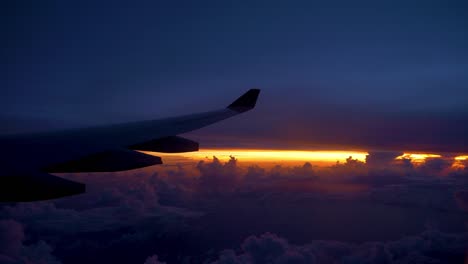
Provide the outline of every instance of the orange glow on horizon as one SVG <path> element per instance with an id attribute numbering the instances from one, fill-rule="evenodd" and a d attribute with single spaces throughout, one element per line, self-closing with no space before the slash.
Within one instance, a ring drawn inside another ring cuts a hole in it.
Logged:
<path id="1" fill-rule="evenodd" d="M 461 155 L 463 156 L 458 156 L 454 158 L 454 163 L 452 164 L 452 168 L 457 169 L 465 169 L 467 167 L 468 155 Z"/>
<path id="2" fill-rule="evenodd" d="M 459 156 L 455 157 L 455 160 L 458 161 L 468 160 L 468 155 L 464 156 Z"/>
<path id="3" fill-rule="evenodd" d="M 186 161 L 197 161 L 209 159 L 215 157 L 224 162 L 233 157 L 237 159 L 241 162 L 252 163 L 250 162 L 273 163 L 283 162 L 290 163 L 312 162 L 318 165 L 331 165 L 337 162 L 345 162 L 349 157 L 365 163 L 368 152 L 362 151 L 323 150 L 278 150 L 256 149 L 201 149 L 197 152 L 175 153 L 167 153 L 145 152 L 152 155 L 161 156 L 166 159 L 174 159 L 170 162 L 179 161 L 180 158 Z M 406 153 L 395 158 L 397 160 L 406 159 L 410 159 L 413 164 L 422 164 L 429 158 L 442 158 L 443 156 L 439 154 L 427 153 Z M 468 160 L 468 155 L 454 157 L 454 164 L 463 161 Z"/>
<path id="4" fill-rule="evenodd" d="M 404 153 L 404 154 L 396 158 L 397 159 L 409 159 L 413 162 L 416 163 L 420 163 L 424 162 L 427 158 L 438 158 L 442 157 L 441 155 L 437 154 L 416 153 Z"/>
<path id="5" fill-rule="evenodd" d="M 315 151 L 293 150 L 279 150 L 245 149 L 201 149 L 197 152 L 169 154 L 162 154 L 165 156 L 180 156 L 197 160 L 202 160 L 206 158 L 211 158 L 214 156 L 221 160 L 228 160 L 231 156 L 244 162 L 251 162 L 255 161 L 272 162 L 284 161 L 295 162 L 308 162 L 306 161 L 327 162 L 334 163 L 338 161 L 343 162 L 351 156 L 354 159 L 364 162 L 367 154 L 367 152 L 359 151 L 338 151 L 334 150 L 330 151 Z"/>

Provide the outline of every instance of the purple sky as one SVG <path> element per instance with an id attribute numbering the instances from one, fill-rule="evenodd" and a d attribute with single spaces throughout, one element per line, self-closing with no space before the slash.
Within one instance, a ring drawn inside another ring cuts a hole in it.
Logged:
<path id="1" fill-rule="evenodd" d="M 174 2 L 162 1 L 144 1 L 130 4 L 123 1 L 85 2 L 27 1 L 4 4 L 2 19 L 6 41 L 1 43 L 6 59 L 0 102 L 6 132 L 55 128 L 88 124 L 110 123 L 148 119 L 208 110 L 225 105 L 249 88 L 256 87 L 263 89 L 257 110 L 234 121 L 228 121 L 214 131 L 218 134 L 231 134 L 240 140 L 299 141 L 288 147 L 299 147 L 305 143 L 399 150 L 413 148 L 463 152 L 467 150 L 468 116 L 466 109 L 468 94 L 468 44 L 466 11 L 468 7 L 464 1 L 357 1 L 298 2 L 291 4 L 281 1 L 259 1 L 240 3 L 233 1 Z"/>
<path id="2" fill-rule="evenodd" d="M 0 74 L 0 133 L 23 132 L 160 118 L 225 107 L 249 88 L 262 88 L 256 110 L 185 136 L 201 141 L 201 146 L 302 149 L 362 149 L 370 153 L 365 163 L 350 159 L 335 165 L 319 168 L 313 162 L 296 165 L 283 163 L 268 168 L 260 163 L 244 165 L 233 158 L 225 163 L 216 159 L 180 164 L 172 163 L 125 172 L 60 175 L 87 184 L 86 194 L 36 203 L 0 204 L 0 263 L 143 263 L 147 264 L 176 263 L 462 263 L 467 260 L 468 164 L 455 168 L 447 158 L 434 158 L 416 167 L 406 160 L 393 160 L 404 151 L 468 153 L 468 1 L 402 1 L 354 1 L 342 0 L 320 1 L 214 1 L 51 1 L 18 0 L 0 4 L 2 70 Z"/>

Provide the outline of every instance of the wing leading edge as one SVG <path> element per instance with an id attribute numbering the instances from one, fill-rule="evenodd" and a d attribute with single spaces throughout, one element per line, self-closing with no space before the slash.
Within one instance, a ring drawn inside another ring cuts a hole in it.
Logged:
<path id="1" fill-rule="evenodd" d="M 86 185 L 55 176 L 46 173 L 71 172 L 96 172 L 128 170 L 162 163 L 160 158 L 133 151 L 133 149 L 156 150 L 163 152 L 171 152 L 194 151 L 198 150 L 198 143 L 178 137 L 176 135 L 198 129 L 250 110 L 255 107 L 260 91 L 252 88 L 224 109 L 196 114 L 158 120 L 153 120 L 70 130 L 59 132 L 44 133 L 1 138 L 0 142 L 1 148 L 11 154 L 7 160 L 2 160 L 0 165 L 5 165 L 7 173 L 0 174 L 0 202 L 36 201 L 56 198 L 83 193 Z"/>

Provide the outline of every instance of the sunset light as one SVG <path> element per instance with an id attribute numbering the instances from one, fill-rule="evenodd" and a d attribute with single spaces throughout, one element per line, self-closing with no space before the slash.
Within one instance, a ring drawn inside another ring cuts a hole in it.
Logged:
<path id="1" fill-rule="evenodd" d="M 201 149 L 200 151 L 194 152 L 171 154 L 162 154 L 165 156 L 180 156 L 196 160 L 201 160 L 207 158 L 211 158 L 214 156 L 221 160 L 227 160 L 232 156 L 244 162 L 252 162 L 256 161 L 271 162 L 279 161 L 300 162 L 304 162 L 308 161 L 313 162 L 319 162 L 334 163 L 338 161 L 343 162 L 350 157 L 364 162 L 367 154 L 367 152 L 359 151 L 315 151 L 293 150 L 272 150 L 250 149 Z"/>
<path id="2" fill-rule="evenodd" d="M 464 169 L 468 166 L 466 166 L 466 161 L 468 161 L 468 155 L 461 155 L 463 156 L 458 156 L 454 158 L 454 161 L 452 165 L 452 168 L 457 169 Z"/>
<path id="3" fill-rule="evenodd" d="M 1 78 L 0 151 L 0 263 L 132 264 L 321 263 L 468 263 L 468 1 L 255 1 L 45 1 L 6 1 L 2 18 L 5 73 Z"/>
<path id="4" fill-rule="evenodd" d="M 464 156 L 459 156 L 455 157 L 455 160 L 459 161 L 468 160 L 468 155 Z"/>
<path id="5" fill-rule="evenodd" d="M 325 150 L 278 150 L 256 149 L 202 149 L 196 152 L 176 153 L 167 153 L 145 152 L 149 154 L 163 157 L 169 163 L 175 163 L 181 160 L 190 161 L 198 161 L 208 159 L 215 157 L 222 161 L 226 161 L 233 157 L 240 161 L 249 163 L 253 162 L 270 163 L 284 162 L 291 163 L 313 162 L 317 165 L 331 165 L 337 162 L 345 162 L 349 157 L 365 163 L 368 152 L 362 151 Z M 415 164 L 420 164 L 431 158 L 442 158 L 443 156 L 439 154 L 429 153 L 406 153 L 395 158 L 396 160 L 409 159 Z M 454 157 L 455 163 L 460 164 L 461 161 L 468 160 L 468 155 Z"/>
<path id="6" fill-rule="evenodd" d="M 397 159 L 411 159 L 411 161 L 415 163 L 419 163 L 423 162 L 428 158 L 438 158 L 442 157 L 442 156 L 438 154 L 434 154 L 416 153 L 404 153 L 404 154 L 396 158 Z"/>

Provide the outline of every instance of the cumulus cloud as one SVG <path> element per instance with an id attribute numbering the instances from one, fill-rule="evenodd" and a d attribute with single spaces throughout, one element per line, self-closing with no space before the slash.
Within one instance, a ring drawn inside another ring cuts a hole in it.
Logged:
<path id="1" fill-rule="evenodd" d="M 421 164 L 420 168 L 419 168 L 421 172 L 430 175 L 446 175 L 450 169 L 451 166 L 453 162 L 450 160 L 443 158 L 427 158 L 424 163 Z"/>
<path id="2" fill-rule="evenodd" d="M 59 254 L 73 254 L 84 248 L 121 248 L 131 244 L 146 245 L 168 233 L 179 234 L 194 217 L 202 217 L 205 210 L 210 215 L 221 213 L 237 218 L 225 201 L 231 206 L 250 210 L 248 214 L 256 214 L 259 208 L 274 217 L 278 211 L 294 214 L 307 208 L 313 213 L 326 212 L 340 216 L 346 216 L 346 210 L 358 210 L 373 217 L 381 208 L 367 206 L 368 203 L 420 208 L 455 211 L 466 210 L 466 202 L 462 179 L 467 179 L 461 170 L 454 177 L 439 177 L 450 169 L 440 160 L 425 166 L 408 166 L 407 161 L 393 161 L 394 157 L 400 153 L 389 153 L 371 152 L 367 158 L 367 164 L 349 157 L 346 162 L 327 167 L 319 167 L 307 162 L 301 165 L 277 165 L 269 168 L 258 165 L 244 165 L 232 156 L 226 163 L 216 158 L 187 165 L 156 167 L 128 172 L 97 174 L 70 174 L 62 176 L 88 184 L 87 194 L 47 202 L 4 205 L 0 211 L 0 219 L 12 219 L 13 223 L 3 224 L 10 228 L 8 241 L 17 241 L 3 248 L 7 254 L 0 250 L 1 262 L 14 261 L 19 257 L 51 256 L 51 245 L 59 248 Z M 260 237 L 251 237 L 242 246 L 242 254 L 229 249 L 219 256 L 218 263 L 250 263 L 254 258 L 257 264 L 272 258 L 278 263 L 296 263 L 333 262 L 339 254 L 344 264 L 366 259 L 371 263 L 377 259 L 384 261 L 394 260 L 395 253 L 389 249 L 389 243 L 374 244 L 371 248 L 334 241 L 314 242 L 314 247 L 292 246 L 284 239 L 270 233 Z M 410 253 L 398 259 L 402 263 L 413 261 L 425 261 L 432 256 Z M 277 220 L 273 219 L 255 227 L 276 227 L 284 225 L 284 216 Z M 138 254 L 145 256 L 156 253 L 167 261 L 172 261 L 165 253 L 147 251 L 143 248 Z M 23 226 L 34 236 L 34 240 L 24 242 Z M 313 220 L 329 227 L 326 217 L 314 216 Z M 81 236 L 69 244 L 60 244 L 70 236 Z M 332 208 L 322 209 L 323 201 L 333 201 Z M 99 243 L 87 235 L 99 234 Z M 359 201 L 360 206 L 355 207 L 347 201 Z M 303 236 L 311 237 L 317 229 Z M 261 232 L 279 230 L 265 228 Z M 419 221 L 426 216 L 417 216 Z M 284 230 L 286 234 L 295 230 Z M 306 223 L 298 221 L 298 226 Z M 47 243 L 41 241 L 43 235 Z M 360 254 L 355 248 L 361 248 Z M 247 222 L 251 220 L 238 218 Z M 149 261 L 159 261 L 154 258 Z"/>
<path id="3" fill-rule="evenodd" d="M 197 196 L 208 193 L 220 196 L 232 195 L 236 193 L 250 193 L 289 192 L 297 195 L 301 193 L 311 195 L 316 194 L 318 199 L 337 197 L 367 197 L 373 202 L 403 206 L 430 208 L 445 211 L 458 211 L 453 194 L 457 186 L 463 186 L 468 177 L 459 173 L 452 177 L 440 177 L 442 171 L 451 170 L 446 159 L 432 159 L 429 165 L 413 166 L 409 159 L 395 160 L 402 153 L 396 152 L 371 152 L 367 157 L 367 164 L 349 157 L 344 163 L 338 163 L 329 167 L 317 167 L 307 162 L 302 165 L 277 165 L 270 168 L 264 168 L 258 165 L 243 165 L 233 157 L 225 163 L 216 158 L 211 161 L 199 162 L 192 170 L 170 169 L 166 177 L 159 177 L 162 182 L 160 190 L 164 189 L 166 200 L 184 200 L 197 199 Z M 184 197 L 183 193 L 190 193 L 190 197 Z M 177 175 L 177 180 L 172 179 L 171 175 Z"/>
<path id="4" fill-rule="evenodd" d="M 225 163 L 220 162 L 218 158 L 214 157 L 213 158 L 212 162 L 206 163 L 208 162 L 201 161 L 197 164 L 197 168 L 200 172 L 199 183 L 200 189 L 204 191 L 214 192 L 218 193 L 222 192 L 231 191 L 235 189 L 237 185 L 237 181 L 239 180 L 240 169 L 237 165 L 237 160 L 232 157 Z"/>
<path id="5" fill-rule="evenodd" d="M 43 241 L 40 241 L 35 244 L 26 245 L 22 244 L 25 237 L 23 227 L 20 223 L 12 220 L 0 220 L 0 263 L 8 263 L 17 264 L 21 263 L 36 264 L 57 264 L 61 263 L 52 255 L 52 247 Z"/>
<path id="6" fill-rule="evenodd" d="M 27 246 L 23 246 L 21 257 L 22 260 L 27 263 L 34 264 L 60 264 L 60 261 L 57 260 L 55 256 L 52 255 L 52 251 L 53 251 L 52 247 L 47 243 L 42 240 L 37 243 L 32 245 Z"/>
<path id="7" fill-rule="evenodd" d="M 128 226 L 136 225 L 149 219 L 159 219 L 167 217 L 171 218 L 175 216 L 182 217 L 194 217 L 200 214 L 186 209 L 169 206 L 163 206 L 159 203 L 158 190 L 163 184 L 156 173 L 136 171 L 132 172 L 97 174 L 70 174 L 61 176 L 87 183 L 88 190 L 86 194 L 51 201 L 28 203 L 19 203 L 15 205 L 5 205 L 0 212 L 0 219 L 13 219 L 27 224 L 30 229 L 50 232 L 71 234 L 75 233 L 94 232 L 119 229 Z"/>
<path id="8" fill-rule="evenodd" d="M 71 209 L 57 208 L 55 204 L 50 202 L 43 202 L 34 204 L 30 203 L 26 204 L 19 204 L 15 206 L 4 208 L 3 215 L 27 223 L 33 229 L 37 230 L 50 231 L 62 233 L 72 233 L 100 231 L 117 228 L 124 224 L 134 224 L 140 215 L 137 209 L 130 207 L 110 207 L 89 209 L 81 211 Z"/>
<path id="9" fill-rule="evenodd" d="M 395 158 L 404 154 L 401 152 L 379 152 L 371 151 L 366 157 L 366 165 L 370 167 L 384 168 L 394 163 L 395 163 Z"/>
<path id="10" fill-rule="evenodd" d="M 162 262 L 158 260 L 158 256 L 156 255 L 154 255 L 149 257 L 145 260 L 144 264 L 166 264 L 166 262 Z"/>
<path id="11" fill-rule="evenodd" d="M 10 219 L 21 227 L 26 226 L 28 232 L 31 236 L 27 244 L 23 245 L 20 239 L 5 238 L 11 247 L 20 245 L 22 257 L 33 259 L 40 255 L 45 255 L 53 249 L 48 245 L 53 245 L 59 248 L 59 257 L 74 255 L 85 249 L 90 252 L 115 247 L 119 248 L 125 245 L 143 243 L 158 236 L 165 235 L 169 232 L 175 236 L 184 229 L 183 219 L 199 217 L 200 213 L 189 209 L 159 204 L 158 192 L 163 183 L 154 171 L 144 171 L 138 170 L 129 172 L 97 174 L 69 174 L 61 176 L 87 183 L 88 189 L 86 194 L 50 201 L 29 203 L 5 204 L 0 206 L 0 219 Z M 17 235 L 24 235 L 23 231 L 14 233 L 10 232 L 10 236 Z M 4 262 L 11 256 L 1 253 Z M 14 230 L 15 224 L 8 224 L 10 230 Z M 42 238 L 47 242 L 39 242 Z M 146 252 L 142 250 L 140 254 Z"/>
<path id="12" fill-rule="evenodd" d="M 221 252 L 217 260 L 212 264 L 230 264 L 234 263 L 241 264 L 272 263 L 280 264 L 285 263 L 311 264 L 316 263 L 385 263 L 460 263 L 464 261 L 468 240 L 467 234 L 449 234 L 440 232 L 436 230 L 426 230 L 418 236 L 405 237 L 398 240 L 387 242 L 370 242 L 359 244 L 346 243 L 335 241 L 316 241 L 300 246 L 290 244 L 284 239 L 274 234 L 268 233 L 258 236 L 249 236 L 242 244 L 239 254 L 232 249 Z"/>

